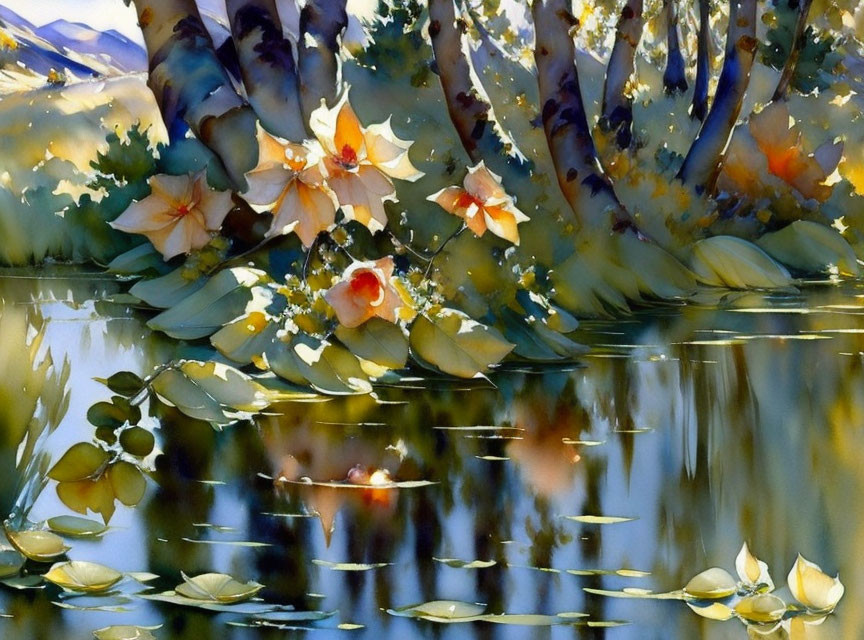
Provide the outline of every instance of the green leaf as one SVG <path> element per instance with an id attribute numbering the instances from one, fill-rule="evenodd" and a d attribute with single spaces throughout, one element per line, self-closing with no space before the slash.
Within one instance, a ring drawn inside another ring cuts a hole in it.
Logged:
<path id="1" fill-rule="evenodd" d="M 698 241 L 693 246 L 690 266 L 699 280 L 708 285 L 741 289 L 760 288 L 764 289 L 789 288 L 792 284 L 792 279 L 787 270 L 756 245 L 734 236 L 716 236 Z"/>
<path id="2" fill-rule="evenodd" d="M 96 537 L 105 533 L 108 529 L 102 523 L 88 519 L 75 516 L 66 515 L 50 518 L 46 522 L 50 530 L 55 533 L 66 536 L 77 537 Z"/>
<path id="3" fill-rule="evenodd" d="M 134 507 L 140 502 L 146 491 L 146 479 L 141 471 L 133 464 L 123 461 L 115 462 L 108 470 L 107 473 L 114 496 L 118 500 L 126 506 Z"/>
<path id="4" fill-rule="evenodd" d="M 123 274 L 138 274 L 148 270 L 153 270 L 159 272 L 163 272 L 166 266 L 162 256 L 148 241 L 134 248 L 121 254 L 112 260 L 108 265 L 107 270 L 110 273 Z"/>
<path id="5" fill-rule="evenodd" d="M 105 380 L 104 383 L 111 391 L 125 397 L 131 397 L 141 391 L 145 383 L 139 376 L 134 373 L 127 371 L 122 371 L 114 374 Z"/>
<path id="6" fill-rule="evenodd" d="M 155 438 L 153 434 L 146 429 L 137 426 L 125 430 L 121 432 L 119 439 L 120 444 L 124 451 L 136 457 L 146 457 L 153 451 L 155 444 Z"/>
<path id="7" fill-rule="evenodd" d="M 463 313 L 450 309 L 444 309 L 437 315 L 431 318 L 425 315 L 419 316 L 412 325 L 410 335 L 410 346 L 413 353 L 444 372 L 461 378 L 471 378 L 488 370 L 489 366 L 498 363 L 516 346 L 508 341 L 494 328 L 478 323 Z"/>
<path id="8" fill-rule="evenodd" d="M 134 424 L 141 420 L 140 408 L 136 405 L 132 405 L 124 398 L 117 396 L 113 402 L 99 402 L 93 405 L 88 409 L 87 418 L 90 423 L 97 427 L 106 427 L 111 429 L 115 429 L 127 423 Z"/>
<path id="9" fill-rule="evenodd" d="M 169 308 L 181 302 L 203 287 L 208 279 L 194 273 L 190 279 L 187 268 L 181 267 L 171 272 L 158 278 L 139 281 L 130 289 L 130 293 L 154 308 Z"/>
<path id="10" fill-rule="evenodd" d="M 358 327 L 354 328 L 348 328 L 341 325 L 335 331 L 336 336 L 354 355 L 391 369 L 400 369 L 406 365 L 409 352 L 408 342 L 401 328 L 397 325 L 377 317 L 373 317 Z"/>
<path id="11" fill-rule="evenodd" d="M 59 482 L 72 482 L 93 477 L 102 469 L 109 459 L 109 454 L 102 449 L 92 444 L 82 442 L 74 445 L 67 451 L 48 473 L 48 477 Z"/>
<path id="12" fill-rule="evenodd" d="M 228 358 L 243 365 L 249 364 L 264 353 L 275 339 L 280 325 L 268 318 L 266 314 L 260 311 L 253 311 L 227 324 L 211 336 L 211 344 L 221 353 Z"/>
<path id="13" fill-rule="evenodd" d="M 230 424 L 240 418 L 236 411 L 255 412 L 267 407 L 270 400 L 270 392 L 250 377 L 236 369 L 220 363 L 192 361 L 186 361 L 180 364 L 179 369 L 172 368 L 161 372 L 153 381 L 151 385 L 153 389 L 162 400 L 175 407 L 188 416 L 220 425 Z M 225 407 L 232 410 L 227 412 Z"/>
<path id="14" fill-rule="evenodd" d="M 778 231 L 766 234 L 757 240 L 756 244 L 773 258 L 798 271 L 806 273 L 829 273 L 835 269 L 840 275 L 855 276 L 859 275 L 859 268 L 855 252 L 846 240 L 835 230 L 824 225 L 810 221 L 798 220 Z"/>
<path id="15" fill-rule="evenodd" d="M 340 345 L 335 344 L 304 335 L 295 337 L 285 348 L 290 352 L 298 374 L 314 388 L 324 393 L 339 395 L 371 392 L 372 387 L 356 356 Z"/>
<path id="16" fill-rule="evenodd" d="M 150 320 L 147 325 L 153 329 L 162 331 L 173 338 L 191 340 L 209 336 L 226 324 L 242 314 L 253 297 L 252 287 L 261 281 L 265 275 L 262 271 L 243 267 L 223 270 L 214 276 L 199 290 Z"/>

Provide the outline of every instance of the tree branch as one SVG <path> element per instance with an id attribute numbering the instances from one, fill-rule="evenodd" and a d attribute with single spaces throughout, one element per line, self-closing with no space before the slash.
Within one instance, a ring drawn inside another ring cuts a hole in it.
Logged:
<path id="1" fill-rule="evenodd" d="M 346 0 L 307 0 L 300 17 L 300 37 L 298 45 L 298 62 L 300 81 L 300 99 L 304 120 L 307 126 L 312 112 L 320 106 L 322 98 L 330 108 L 335 104 L 340 88 L 339 37 L 347 26 Z"/>
<path id="2" fill-rule="evenodd" d="M 257 158 L 257 146 L 248 142 L 255 139 L 256 121 L 254 112 L 236 92 L 229 77 L 218 59 L 211 39 L 203 24 L 194 0 L 136 0 L 136 6 L 150 61 L 149 85 L 155 96 L 172 141 L 182 139 L 189 129 L 219 158 L 237 188 L 246 188 L 244 173 L 255 165 Z"/>
<path id="3" fill-rule="evenodd" d="M 710 110 L 677 175 L 684 183 L 692 185 L 700 192 L 713 190 L 723 156 L 738 117 L 749 80 L 757 46 L 756 33 L 756 0 L 731 0 L 729 25 L 724 63 Z"/>
<path id="4" fill-rule="evenodd" d="M 579 24 L 571 14 L 569 0 L 534 0 L 532 9 L 535 29 L 535 60 L 538 71 L 538 81 L 543 124 L 560 187 L 578 219 L 584 220 L 586 212 L 599 209 L 612 212 L 614 230 L 621 231 L 635 227 L 632 219 L 618 199 L 610 181 L 601 168 L 588 124 L 575 63 L 575 47 L 570 30 Z"/>
<path id="5" fill-rule="evenodd" d="M 798 8 L 798 12 L 795 30 L 789 54 L 783 68 L 779 81 L 772 98 L 772 101 L 784 100 L 795 71 L 801 50 L 806 43 L 806 36 L 805 32 L 807 20 L 812 3 L 812 0 L 797 0 Z M 796 0 L 789 0 L 790 6 Z"/>
<path id="6" fill-rule="evenodd" d="M 708 107 L 708 89 L 710 77 L 710 58 L 709 49 L 710 27 L 710 0 L 699 0 L 700 25 L 699 26 L 697 48 L 697 69 L 692 104 L 690 114 L 691 118 L 703 121 L 706 115 Z"/>
<path id="7" fill-rule="evenodd" d="M 679 24 L 677 6 L 677 0 L 663 0 L 663 10 L 666 18 L 667 34 L 667 62 L 663 78 L 664 88 L 667 95 L 673 95 L 677 92 L 685 93 L 688 87 L 685 71 L 685 65 L 680 46 Z"/>
<path id="8" fill-rule="evenodd" d="M 300 103 L 297 72 L 291 44 L 283 35 L 275 0 L 225 0 L 234 42 L 237 50 L 241 74 L 249 101 L 265 128 L 274 134 L 296 142 L 303 140 L 306 134 Z"/>
<path id="9" fill-rule="evenodd" d="M 605 77 L 600 125 L 607 131 L 617 131 L 616 140 L 619 148 L 628 148 L 632 142 L 632 98 L 627 93 L 627 84 L 634 72 L 636 52 L 644 25 L 643 10 L 643 0 L 627 0 L 617 23 L 616 34 Z"/>

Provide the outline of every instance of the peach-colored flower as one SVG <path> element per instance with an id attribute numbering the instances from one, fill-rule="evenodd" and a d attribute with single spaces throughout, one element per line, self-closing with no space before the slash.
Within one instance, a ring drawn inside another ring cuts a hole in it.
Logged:
<path id="1" fill-rule="evenodd" d="M 427 199 L 438 204 L 447 211 L 462 218 L 467 226 L 479 237 L 488 231 L 517 245 L 519 244 L 518 224 L 530 219 L 516 207 L 513 200 L 503 189 L 500 177 L 486 168 L 483 161 L 469 169 L 463 181 L 463 187 L 451 186 L 431 195 Z"/>
<path id="2" fill-rule="evenodd" d="M 413 166 L 408 156 L 408 149 L 414 143 L 396 138 L 388 121 L 364 128 L 351 107 L 347 90 L 338 104 L 329 110 L 324 104 L 313 112 L 309 124 L 325 151 L 323 164 L 328 185 L 335 192 L 346 218 L 356 220 L 367 227 L 374 233 L 383 229 L 388 224 L 383 202 L 397 200 L 392 178 L 414 182 L 424 174 Z"/>
<path id="3" fill-rule="evenodd" d="M 783 181 L 805 198 L 824 202 L 830 197 L 833 187 L 825 183 L 837 167 L 842 157 L 843 146 L 841 142 L 828 141 L 809 155 L 801 143 L 801 131 L 790 117 L 789 109 L 784 101 L 771 103 L 758 113 L 751 116 L 748 129 L 735 136 L 727 152 L 718 184 L 719 188 L 749 195 L 755 198 L 763 196 L 769 183 L 764 177 L 766 173 Z"/>
<path id="4" fill-rule="evenodd" d="M 341 280 L 325 293 L 325 299 L 334 310 L 339 321 L 344 327 L 353 328 L 359 326 L 371 318 L 376 316 L 393 323 L 397 318 L 396 311 L 403 303 L 392 282 L 394 263 L 390 256 L 374 261 L 357 261 L 347 268 Z"/>
<path id="5" fill-rule="evenodd" d="M 305 247 L 310 247 L 319 233 L 334 228 L 337 204 L 334 194 L 326 185 L 320 169 L 320 149 L 292 143 L 267 133 L 259 124 L 257 133 L 259 157 L 256 167 L 245 174 L 248 185 L 247 191 L 240 195 L 257 211 L 271 211 L 275 217 L 266 236 L 284 235 L 295 231 Z"/>
<path id="6" fill-rule="evenodd" d="M 205 247 L 220 228 L 224 219 L 233 206 L 230 192 L 213 190 L 207 184 L 204 171 L 193 175 L 155 175 L 149 179 L 150 195 L 132 204 L 116 219 L 109 224 L 114 228 L 129 233 L 138 233 L 146 236 L 167 261 L 174 256 Z"/>

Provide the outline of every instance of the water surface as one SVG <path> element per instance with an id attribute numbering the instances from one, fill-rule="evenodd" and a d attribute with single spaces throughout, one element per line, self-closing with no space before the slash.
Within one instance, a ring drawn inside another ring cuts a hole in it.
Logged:
<path id="1" fill-rule="evenodd" d="M 378 388 L 375 395 L 279 405 L 256 419 L 219 431 L 163 406 L 145 422 L 155 428 L 160 448 L 145 498 L 137 508 L 119 507 L 102 539 L 74 541 L 70 557 L 159 575 L 156 590 L 171 589 L 186 574 L 219 571 L 266 584 L 262 598 L 305 610 L 336 611 L 332 617 L 293 631 L 242 628 L 248 616 L 210 613 L 135 598 L 118 612 L 61 608 L 57 589 L 0 590 L 0 625 L 3 638 L 85 640 L 94 629 L 116 624 L 163 625 L 154 635 L 166 639 L 305 637 L 472 638 L 747 639 L 742 623 L 703 620 L 678 601 L 622 600 L 587 594 L 583 588 L 674 590 L 708 566 L 734 571 L 734 558 L 743 541 L 769 566 L 779 587 L 799 552 L 840 576 L 848 590 L 837 611 L 821 625 L 805 627 L 792 638 L 864 638 L 864 508 L 859 498 L 864 486 L 864 285 L 845 283 L 806 286 L 798 295 L 716 294 L 694 304 L 641 311 L 626 319 L 583 322 L 576 338 L 593 349 L 577 366 L 528 369 L 510 366 L 486 380 L 468 383 L 426 378 Z M 177 353 L 173 342 L 146 329 L 147 315 L 124 304 L 122 283 L 79 272 L 58 271 L 35 279 L 25 272 L 7 272 L 0 280 L 0 423 L 0 462 L 6 475 L 0 494 L 4 514 L 12 508 L 25 480 L 13 465 L 25 424 L 50 398 L 69 398 L 58 427 L 39 447 L 57 460 L 70 445 L 93 438 L 86 408 L 111 394 L 97 379 L 123 369 L 145 374 Z M 577 626 L 525 627 L 479 622 L 447 625 L 390 615 L 388 609 L 439 599 L 484 603 L 489 613 L 587 613 Z M 358 464 L 364 473 L 384 470 L 397 481 L 428 480 L 435 484 L 403 489 L 332 488 L 306 482 L 343 481 Z M 29 513 L 33 522 L 68 513 L 49 481 Z M 596 524 L 566 517 L 588 515 L 628 518 L 620 523 Z M 342 563 L 385 565 L 347 572 Z M 587 626 L 586 620 L 627 623 L 610 627 Z M 49 352 L 53 366 L 37 366 Z M 456 562 L 482 561 L 476 569 Z"/>

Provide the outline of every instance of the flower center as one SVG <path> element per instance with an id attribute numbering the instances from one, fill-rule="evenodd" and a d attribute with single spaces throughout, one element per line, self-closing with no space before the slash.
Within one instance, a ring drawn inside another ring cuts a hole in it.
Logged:
<path id="1" fill-rule="evenodd" d="M 176 210 L 179 217 L 182 217 L 186 215 L 190 212 L 190 210 L 189 206 L 185 204 L 181 204 Z"/>
<path id="2" fill-rule="evenodd" d="M 383 289 L 377 276 L 372 271 L 364 271 L 355 274 L 351 279 L 350 284 L 352 293 L 374 305 L 379 302 L 383 297 Z"/>
<path id="3" fill-rule="evenodd" d="M 358 160 L 357 152 L 349 145 L 345 144 L 342 148 L 338 160 L 339 164 L 346 168 L 353 168 L 357 166 Z"/>
<path id="4" fill-rule="evenodd" d="M 478 198 L 466 191 L 461 194 L 456 202 L 456 206 L 461 209 L 469 209 L 473 205 L 479 209 L 483 208 L 484 203 Z"/>

